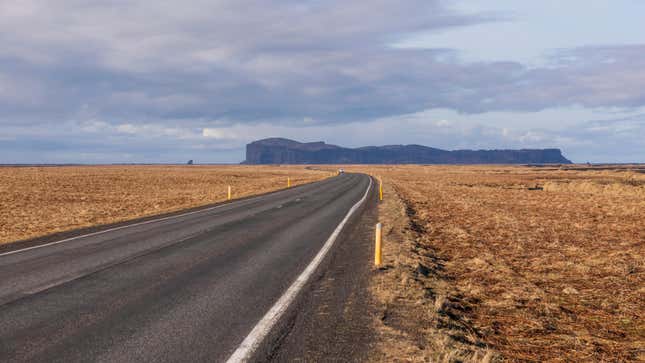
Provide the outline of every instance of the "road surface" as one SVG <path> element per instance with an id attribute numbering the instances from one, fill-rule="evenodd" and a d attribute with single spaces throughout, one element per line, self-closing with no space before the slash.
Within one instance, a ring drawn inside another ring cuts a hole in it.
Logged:
<path id="1" fill-rule="evenodd" d="M 316 183 L 171 217 L 148 221 L 16 252 L 1 252 L 0 260 L 0 361 L 226 361 L 316 257 L 352 207 L 361 201 L 371 183 L 368 176 L 357 174 L 346 174 Z M 365 206 L 361 205 L 349 219 L 346 228 L 356 223 Z M 344 242 L 342 234 L 332 249 Z M 251 360 L 263 360 L 268 358 L 254 355 Z M 253 354 L 272 350 L 266 347 Z M 275 329 L 285 329 L 284 325 L 277 324 Z"/>

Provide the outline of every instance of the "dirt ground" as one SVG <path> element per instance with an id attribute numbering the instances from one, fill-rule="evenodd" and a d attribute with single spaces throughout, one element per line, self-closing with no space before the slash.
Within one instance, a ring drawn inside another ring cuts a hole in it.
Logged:
<path id="1" fill-rule="evenodd" d="M 624 169 L 487 166 L 359 166 L 345 169 L 365 171 L 384 181 L 385 199 L 379 207 L 380 219 L 384 224 L 384 268 L 374 271 L 373 292 L 383 314 L 374 322 L 383 347 L 374 357 L 380 361 L 613 361 L 645 361 L 645 174 Z"/>
<path id="2" fill-rule="evenodd" d="M 287 178 L 291 179 L 292 186 L 328 177 L 332 173 L 301 166 L 71 166 L 67 167 L 0 167 L 0 244 L 83 227 L 105 224 L 223 201 L 227 199 L 227 186 L 231 184 L 233 199 L 266 192 L 287 187 Z"/>

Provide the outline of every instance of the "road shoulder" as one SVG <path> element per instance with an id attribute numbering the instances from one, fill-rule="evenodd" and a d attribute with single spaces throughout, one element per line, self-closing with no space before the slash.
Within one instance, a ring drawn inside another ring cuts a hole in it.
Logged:
<path id="1" fill-rule="evenodd" d="M 452 279 L 444 270 L 445 261 L 438 257 L 433 249 L 422 242 L 422 236 L 427 232 L 416 218 L 416 212 L 405 199 L 401 197 L 396 187 L 387 182 L 384 186 L 385 197 L 378 209 L 379 221 L 383 223 L 383 268 L 374 273 L 370 285 L 377 317 L 373 319 L 376 348 L 371 353 L 367 361 L 374 362 L 390 362 L 403 360 L 413 362 L 445 362 L 449 361 L 472 362 L 487 362 L 496 361 L 496 355 L 481 340 L 479 334 L 464 314 L 470 307 L 469 303 L 453 293 L 451 286 Z"/>
<path id="2" fill-rule="evenodd" d="M 369 290 L 370 276 L 372 272 L 373 236 L 377 215 L 376 194 L 373 187 L 366 202 L 343 231 L 332 250 L 318 270 L 316 274 L 286 315 L 263 344 L 256 354 L 256 360 L 276 362 L 289 361 L 349 361 L 353 362 L 366 361 L 374 340 L 372 319 L 375 315 Z"/>

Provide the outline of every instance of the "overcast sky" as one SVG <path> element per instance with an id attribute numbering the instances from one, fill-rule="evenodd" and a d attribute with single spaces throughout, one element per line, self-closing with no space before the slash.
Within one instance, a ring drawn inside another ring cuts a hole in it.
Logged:
<path id="1" fill-rule="evenodd" d="M 94 0 L 0 0 L 0 163 L 37 163 L 186 162 L 238 162 L 244 159 L 244 144 L 255 139 L 278 136 L 350 146 L 415 143 L 448 149 L 531 148 L 558 147 L 574 162 L 645 162 L 645 0 L 569 0 L 565 1 L 469 0 L 442 1 L 426 0 L 349 0 L 335 1 L 301 0 L 264 1 Z"/>

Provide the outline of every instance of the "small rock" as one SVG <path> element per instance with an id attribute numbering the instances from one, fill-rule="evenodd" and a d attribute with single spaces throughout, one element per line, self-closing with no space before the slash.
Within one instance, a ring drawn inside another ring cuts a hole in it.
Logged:
<path id="1" fill-rule="evenodd" d="M 569 295 L 575 294 L 579 294 L 579 292 L 575 289 L 571 287 L 567 287 L 561 291 L 564 292 L 562 293 Z"/>
<path id="2" fill-rule="evenodd" d="M 417 268 L 417 272 L 421 274 L 426 277 L 430 274 L 430 272 L 429 268 L 420 263 L 419 263 Z"/>

